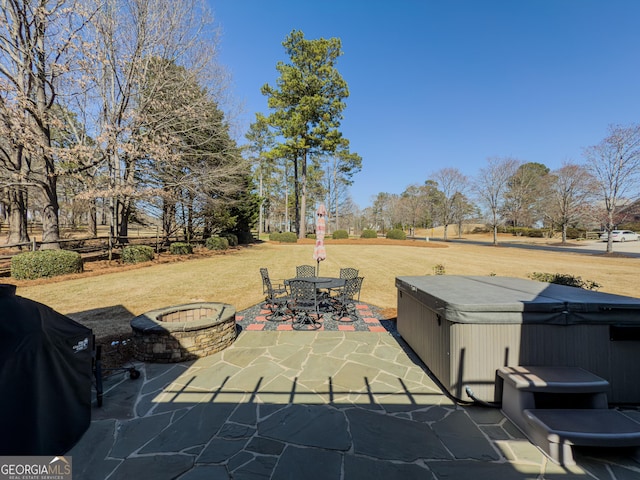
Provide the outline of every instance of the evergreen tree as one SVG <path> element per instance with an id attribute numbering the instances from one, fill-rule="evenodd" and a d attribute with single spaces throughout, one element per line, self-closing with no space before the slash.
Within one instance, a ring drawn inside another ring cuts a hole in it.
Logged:
<path id="1" fill-rule="evenodd" d="M 345 107 L 344 99 L 349 95 L 347 84 L 336 68 L 337 59 L 342 54 L 340 38 L 307 40 L 301 31 L 293 30 L 282 43 L 290 59 L 290 63 L 279 62 L 276 67 L 280 75 L 274 87 L 266 84 L 262 87 L 262 93 L 268 97 L 268 106 L 272 111 L 267 120 L 282 139 L 279 149 L 283 158 L 291 158 L 293 163 L 296 210 L 296 225 L 299 237 L 304 238 L 306 231 L 305 219 L 310 173 L 310 164 L 314 168 L 323 156 L 331 154 L 348 145 L 339 130 L 342 113 Z"/>

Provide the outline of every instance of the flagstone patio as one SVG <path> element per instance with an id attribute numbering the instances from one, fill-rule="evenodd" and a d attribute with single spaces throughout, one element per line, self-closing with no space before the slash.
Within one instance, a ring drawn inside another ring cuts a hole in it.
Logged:
<path id="1" fill-rule="evenodd" d="M 109 480 L 137 478 L 194 480 L 199 479 L 367 479 L 525 479 L 640 479 L 640 465 L 627 452 L 580 452 L 577 467 L 564 468 L 552 463 L 505 418 L 499 410 L 453 403 L 430 377 L 426 369 L 395 331 L 376 332 L 358 331 L 251 331 L 247 326 L 228 349 L 200 360 L 175 364 L 139 364 L 141 379 L 131 381 L 125 373 L 108 378 L 103 408 L 94 408 L 92 425 L 80 441 L 68 454 L 73 458 L 74 478 Z"/>

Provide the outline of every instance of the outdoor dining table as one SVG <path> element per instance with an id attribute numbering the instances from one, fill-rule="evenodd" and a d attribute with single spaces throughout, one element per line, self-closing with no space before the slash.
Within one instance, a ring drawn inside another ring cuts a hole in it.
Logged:
<path id="1" fill-rule="evenodd" d="M 313 283 L 316 288 L 316 293 L 319 291 L 326 290 L 330 294 L 331 289 L 338 289 L 344 287 L 346 282 L 346 279 L 334 277 L 294 277 L 284 281 L 285 285 L 288 285 L 292 281 L 303 281 Z M 327 299 L 318 298 L 316 294 L 316 302 L 318 307 L 328 305 L 330 309 L 331 303 L 323 301 Z"/>
<path id="2" fill-rule="evenodd" d="M 284 283 L 288 285 L 290 281 L 299 280 L 309 282 L 315 284 L 317 290 L 325 289 L 330 290 L 344 287 L 346 280 L 342 278 L 330 277 L 294 277 L 296 278 L 287 279 Z"/>

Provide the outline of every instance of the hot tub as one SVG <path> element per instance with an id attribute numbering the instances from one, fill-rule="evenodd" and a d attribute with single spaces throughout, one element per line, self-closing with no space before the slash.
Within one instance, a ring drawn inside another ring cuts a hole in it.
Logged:
<path id="1" fill-rule="evenodd" d="M 467 386 L 483 401 L 500 401 L 500 390 L 496 380 L 496 370 L 502 366 L 579 366 L 607 380 L 612 384 L 608 399 L 613 403 L 640 403 L 640 299 L 509 277 L 450 276 L 397 277 L 398 305 L 397 329 L 399 333 L 451 395 L 459 399 L 470 400 L 464 391 Z"/>

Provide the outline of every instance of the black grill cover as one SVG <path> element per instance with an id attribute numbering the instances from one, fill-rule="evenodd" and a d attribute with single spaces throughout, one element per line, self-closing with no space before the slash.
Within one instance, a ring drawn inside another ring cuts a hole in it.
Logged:
<path id="1" fill-rule="evenodd" d="M 92 331 L 67 317 L 42 304 L 15 295 L 15 285 L 0 285 L 0 455 L 60 455 L 67 452 L 80 438 L 89 426 L 91 419 L 92 358 L 93 347 Z"/>

